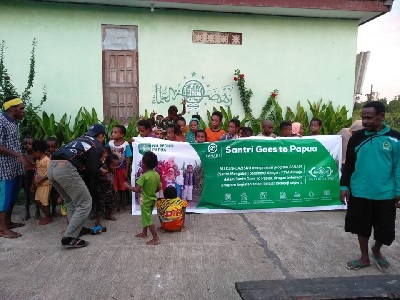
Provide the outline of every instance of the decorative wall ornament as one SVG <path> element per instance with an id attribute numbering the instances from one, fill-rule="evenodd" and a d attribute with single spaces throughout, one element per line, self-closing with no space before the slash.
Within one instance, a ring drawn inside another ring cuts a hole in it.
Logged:
<path id="1" fill-rule="evenodd" d="M 242 45 L 242 33 L 222 32 L 212 31 L 208 31 L 194 30 L 192 34 L 192 42 L 194 43 L 213 44 L 221 44 L 238 45 Z"/>
<path id="2" fill-rule="evenodd" d="M 206 106 L 210 101 L 214 102 L 220 106 L 222 105 L 227 107 L 232 105 L 232 93 L 234 85 L 230 84 L 221 86 L 213 86 L 205 81 L 205 76 L 198 76 L 198 73 L 193 71 L 189 76 L 183 76 L 182 81 L 174 87 L 157 83 L 153 84 L 153 97 L 152 104 L 164 104 L 178 99 L 179 102 L 183 97 L 187 102 L 187 111 L 200 109 L 200 104 Z"/>

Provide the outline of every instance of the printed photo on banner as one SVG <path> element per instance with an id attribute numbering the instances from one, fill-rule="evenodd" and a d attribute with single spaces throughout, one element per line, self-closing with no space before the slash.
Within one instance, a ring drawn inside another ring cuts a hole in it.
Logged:
<path id="1" fill-rule="evenodd" d="M 188 211 L 195 209 L 199 201 L 201 193 L 201 185 L 204 176 L 201 165 L 200 159 L 195 150 L 187 143 L 180 143 L 151 138 L 135 138 L 133 145 L 134 153 L 135 153 L 132 166 L 132 180 L 136 179 L 142 174 L 141 163 L 141 158 L 144 152 L 151 151 L 157 155 L 158 159 L 158 166 L 154 169 L 160 176 L 162 190 L 157 193 L 157 198 L 163 198 L 163 190 L 170 185 L 176 188 L 178 197 L 188 202 Z M 133 203 L 133 211 L 140 211 L 139 201 L 138 197 L 141 195 L 134 195 L 135 203 Z"/>

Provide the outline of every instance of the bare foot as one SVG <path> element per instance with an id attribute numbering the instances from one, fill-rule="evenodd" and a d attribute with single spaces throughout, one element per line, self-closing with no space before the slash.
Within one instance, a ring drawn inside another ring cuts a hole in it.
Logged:
<path id="1" fill-rule="evenodd" d="M 51 219 L 43 217 L 44 218 L 40 218 L 38 222 L 39 225 L 45 225 L 51 223 Z"/>
<path id="2" fill-rule="evenodd" d="M 141 233 L 137 234 L 136 233 L 135 237 L 143 238 L 147 238 L 147 234 Z"/>
<path id="3" fill-rule="evenodd" d="M 183 226 L 182 227 L 180 230 L 180 232 L 184 232 L 188 230 L 189 229 Z"/>
<path id="4" fill-rule="evenodd" d="M 25 226 L 25 224 L 21 223 L 16 223 L 12 222 L 8 224 L 8 228 L 11 229 Z"/>
<path id="5" fill-rule="evenodd" d="M 22 234 L 15 232 L 11 230 L 7 229 L 8 230 L 3 230 L 0 232 L 0 236 L 4 238 L 12 238 L 10 239 L 18 238 L 22 236 Z"/>
<path id="6" fill-rule="evenodd" d="M 146 241 L 146 245 L 156 245 L 160 244 L 160 240 L 158 238 L 154 239 L 153 237 L 153 239 L 147 242 Z"/>

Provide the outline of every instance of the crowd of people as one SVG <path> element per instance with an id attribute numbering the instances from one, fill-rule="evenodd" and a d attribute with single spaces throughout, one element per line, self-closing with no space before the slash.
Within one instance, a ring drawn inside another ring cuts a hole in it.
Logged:
<path id="1" fill-rule="evenodd" d="M 63 203 L 66 207 L 68 224 L 61 240 L 62 245 L 69 248 L 87 247 L 87 242 L 81 238 L 83 225 L 92 210 L 94 211 L 95 225 L 102 227 L 102 217 L 115 222 L 115 212 L 123 211 L 130 200 L 130 192 L 140 193 L 142 231 L 135 237 L 148 238 L 148 229 L 153 237 L 146 244 L 155 245 L 161 243 L 151 215 L 156 205 L 161 225 L 160 229 L 172 231 L 184 231 L 186 199 L 174 186 L 166 186 L 160 194 L 162 187 L 159 173 L 154 170 L 158 164 L 157 155 L 149 151 L 144 153 L 141 162 L 141 174 L 135 183 L 129 183 L 132 153 L 131 144 L 126 141 L 126 127 L 118 124 L 113 128 L 109 141 L 105 144 L 106 134 L 103 124 L 93 124 L 85 134 L 59 147 L 56 138 L 50 137 L 45 141 L 35 140 L 30 137 L 25 137 L 21 148 L 18 122 L 24 115 L 24 104 L 20 98 L 11 96 L 4 99 L 3 104 L 4 111 L 0 116 L 0 238 L 17 238 L 22 235 L 14 229 L 25 225 L 11 221 L 12 212 L 22 184 L 25 196 L 25 221 L 30 218 L 30 204 L 35 202 L 35 214 L 39 225 L 48 225 L 57 214 L 56 206 Z M 375 243 L 371 249 L 372 258 L 381 269 L 389 268 L 389 263 L 381 252 L 382 245 L 390 245 L 394 240 L 396 208 L 400 203 L 400 133 L 389 128 L 384 122 L 385 109 L 381 102 L 366 103 L 362 111 L 362 121 L 356 121 L 351 128 L 343 131 L 342 136 L 347 135 L 346 161 L 342 170 L 340 199 L 348 208 L 345 221 L 345 230 L 358 235 L 361 257 L 348 262 L 347 268 L 355 270 L 369 266 L 368 241 L 373 227 Z M 238 119 L 229 120 L 227 133 L 221 127 L 223 115 L 219 111 L 212 112 L 210 128 L 200 128 L 200 116 L 194 114 L 187 125 L 185 118 L 185 101 L 180 115 L 176 106 L 170 107 L 166 118 L 153 112 L 150 119 L 142 119 L 137 124 L 140 137 L 149 137 L 179 142 L 199 143 L 223 141 L 252 136 L 254 131 L 249 127 L 241 127 Z M 304 131 L 300 123 L 285 121 L 278 125 L 282 137 L 301 137 Z M 274 123 L 270 120 L 264 120 L 260 136 L 274 138 Z M 323 121 L 314 117 L 309 123 L 311 135 L 319 135 Z"/>
<path id="2" fill-rule="evenodd" d="M 182 112 L 178 114 L 178 109 L 175 105 L 169 106 L 167 118 L 153 111 L 148 119 L 143 119 L 138 122 L 139 137 L 151 137 L 179 142 L 195 143 L 212 142 L 249 137 L 254 135 L 252 127 L 241 126 L 240 120 L 236 119 L 229 120 L 228 125 L 227 132 L 222 129 L 223 115 L 220 111 L 214 111 L 211 115 L 211 127 L 201 128 L 200 121 L 202 117 L 193 114 L 188 124 L 183 116 L 186 112 L 185 105 L 185 100 L 182 101 L 183 107 Z M 300 122 L 283 121 L 279 126 L 280 132 L 282 137 L 303 137 L 304 129 Z M 274 133 L 274 125 L 273 121 L 267 119 L 262 122 L 262 132 L 256 136 L 277 137 Z M 310 124 L 310 135 L 319 135 L 322 127 L 322 120 L 316 117 L 311 119 Z"/>

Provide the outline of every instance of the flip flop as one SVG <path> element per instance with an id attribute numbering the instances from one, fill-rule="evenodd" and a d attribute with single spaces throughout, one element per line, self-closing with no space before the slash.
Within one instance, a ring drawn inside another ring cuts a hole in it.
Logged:
<path id="1" fill-rule="evenodd" d="M 370 265 L 372 264 L 365 265 L 361 264 L 360 259 L 356 259 L 354 260 L 348 261 L 346 265 L 347 265 L 347 269 L 352 270 L 358 270 L 364 268 L 372 266 Z"/>
<path id="2" fill-rule="evenodd" d="M 79 248 L 86 247 L 88 244 L 89 243 L 85 241 L 80 239 L 72 239 L 69 244 L 64 244 L 63 246 L 66 248 Z"/>
<path id="3" fill-rule="evenodd" d="M 371 253 L 371 257 L 374 261 L 377 268 L 382 272 L 386 272 L 390 266 L 390 264 L 385 257 L 383 257 L 380 259 L 376 257 L 372 254 Z"/>

